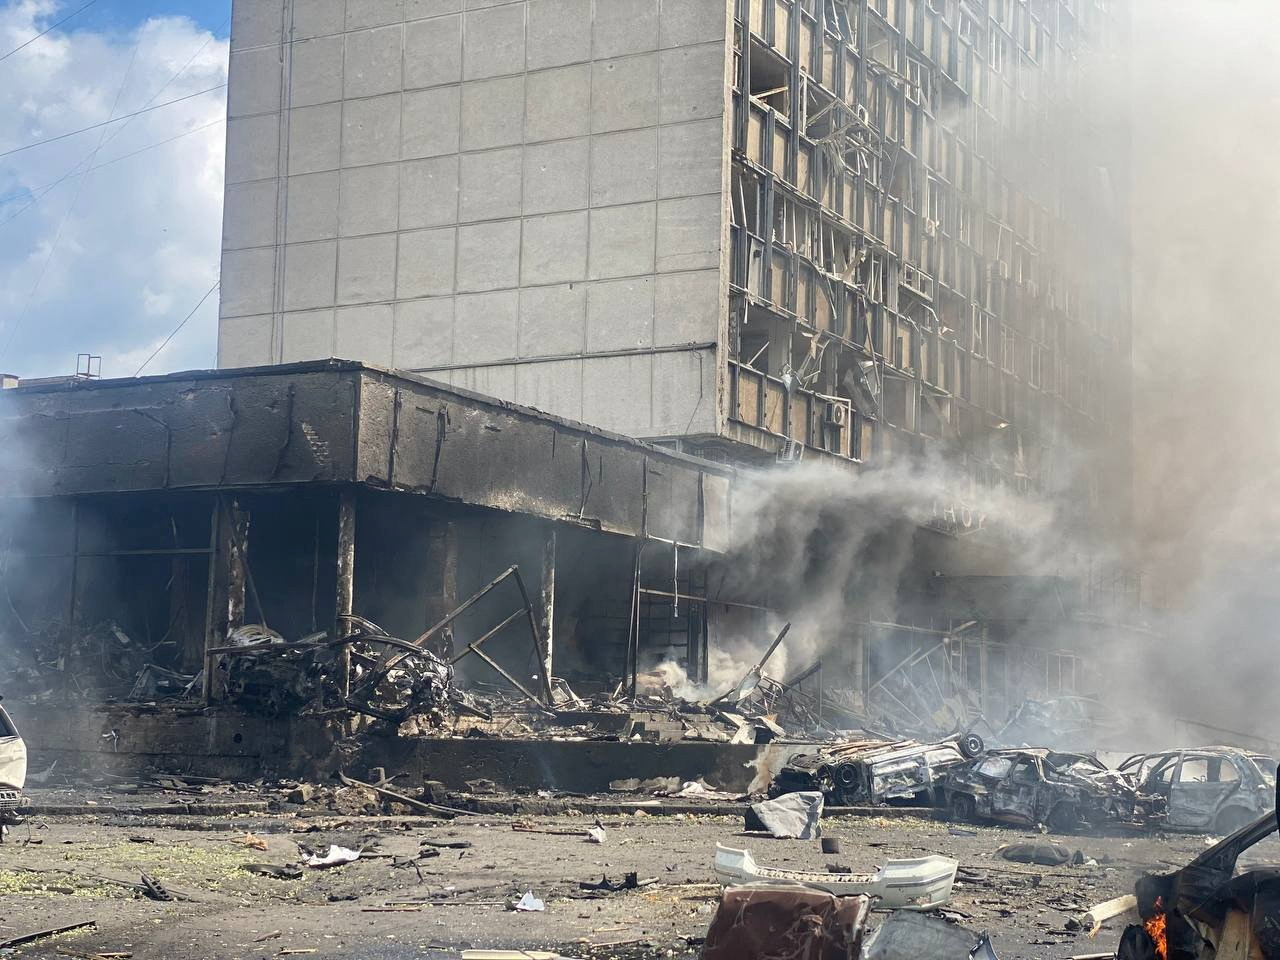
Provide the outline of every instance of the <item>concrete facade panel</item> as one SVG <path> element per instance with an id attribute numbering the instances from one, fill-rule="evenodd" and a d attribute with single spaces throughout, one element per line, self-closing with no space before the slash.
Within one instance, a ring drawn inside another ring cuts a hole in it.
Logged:
<path id="1" fill-rule="evenodd" d="M 405 25 L 404 52 L 404 82 L 406 90 L 461 82 L 462 76 L 462 17 L 456 14 L 427 20 L 411 21 Z"/>
<path id="2" fill-rule="evenodd" d="M 224 318 L 264 313 L 269 314 L 273 308 L 272 298 L 273 278 L 276 256 L 274 247 L 259 248 L 227 251 L 223 254 L 221 271 L 222 283 L 227 289 L 223 290 L 220 305 L 220 316 Z"/>
<path id="3" fill-rule="evenodd" d="M 709 350 L 653 353 L 653 420 L 651 426 L 652 436 L 671 436 L 715 432 L 717 376 L 715 350 Z"/>
<path id="4" fill-rule="evenodd" d="M 584 332 L 586 325 L 587 284 L 570 283 L 526 288 L 520 290 L 518 356 L 523 358 L 547 356 L 562 356 L 580 353 L 584 348 Z"/>
<path id="5" fill-rule="evenodd" d="M 590 222 L 590 253 L 589 274 L 591 279 L 623 277 L 652 273 L 654 269 L 656 226 L 656 205 L 651 202 L 591 210 Z"/>
<path id="6" fill-rule="evenodd" d="M 283 314 L 281 360 L 286 363 L 298 361 L 329 358 L 334 355 L 334 309 L 292 312 Z"/>
<path id="7" fill-rule="evenodd" d="M 458 231 L 457 278 L 456 290 L 460 293 L 478 292 L 518 287 L 521 221 L 517 219 L 462 225 Z"/>
<path id="8" fill-rule="evenodd" d="M 404 0 L 346 0 L 346 10 L 345 29 L 349 31 L 395 23 L 404 20 Z"/>
<path id="9" fill-rule="evenodd" d="M 421 300 L 402 300 L 395 305 L 395 325 L 393 341 L 393 366 L 404 369 L 418 369 L 451 363 L 453 353 L 454 301 L 452 297 Z"/>
<path id="10" fill-rule="evenodd" d="M 657 50 L 659 41 L 659 0 L 609 0 L 605 3 L 597 3 L 594 12 L 592 58 L 598 60 Z"/>
<path id="11" fill-rule="evenodd" d="M 721 198 L 718 194 L 704 197 L 684 198 L 660 201 L 657 206 L 657 243 L 656 268 L 660 272 L 715 268 L 720 262 L 721 222 Z"/>
<path id="12" fill-rule="evenodd" d="M 289 244 L 284 249 L 284 307 L 286 311 L 332 306 L 335 301 L 337 246 L 336 241 L 322 241 L 313 243 Z"/>
<path id="13" fill-rule="evenodd" d="M 387 26 L 356 31 L 346 35 L 343 75 L 343 96 L 347 99 L 370 97 L 396 92 L 402 89 L 403 81 L 401 72 L 404 46 L 404 28 L 400 23 Z"/>
<path id="14" fill-rule="evenodd" d="M 721 42 L 667 49 L 659 53 L 659 69 L 663 80 L 660 108 L 660 122 L 664 124 L 722 116 L 724 112 L 726 95 L 724 80 L 725 50 Z"/>
<path id="15" fill-rule="evenodd" d="M 459 222 L 519 217 L 522 204 L 522 150 L 517 147 L 461 155 L 460 163 Z"/>
<path id="16" fill-rule="evenodd" d="M 223 249 L 229 249 L 270 245 L 274 243 L 277 225 L 276 206 L 279 181 L 271 179 L 244 183 L 228 184 L 224 192 L 224 217 L 227 225 L 223 232 Z"/>
<path id="17" fill-rule="evenodd" d="M 682 46 L 712 41 L 725 41 L 729 13 L 726 6 L 701 0 L 662 0 L 660 31 L 660 41 L 663 48 Z"/>
<path id="18" fill-rule="evenodd" d="M 374 166 L 350 168 L 340 171 L 339 235 L 343 237 L 396 231 L 399 215 L 399 168 L 394 163 Z"/>
<path id="19" fill-rule="evenodd" d="M 400 159 L 401 94 L 397 93 L 368 99 L 350 100 L 343 103 L 341 157 L 342 166 L 393 162 Z"/>
<path id="20" fill-rule="evenodd" d="M 371 362 L 386 366 L 392 363 L 393 305 L 388 304 L 370 304 L 338 308 L 335 313 L 334 352 L 341 358 L 357 352 L 369 357 Z"/>
<path id="21" fill-rule="evenodd" d="M 295 243 L 336 238 L 338 229 L 339 179 L 338 170 L 288 177 L 287 185 L 285 236 L 287 243 Z"/>
<path id="22" fill-rule="evenodd" d="M 281 47 L 274 45 L 232 52 L 229 59 L 229 76 L 227 110 L 229 118 L 279 111 L 281 86 Z"/>
<path id="23" fill-rule="evenodd" d="M 456 302 L 454 332 L 454 363 L 480 362 L 485 363 L 502 358 L 513 357 L 515 353 L 518 309 L 518 293 L 515 289 L 498 292 L 458 296 Z"/>
<path id="24" fill-rule="evenodd" d="M 390 300 L 394 297 L 396 280 L 396 235 L 392 233 L 364 237 L 341 239 L 338 244 L 337 289 L 336 304 L 356 304 Z"/>
<path id="25" fill-rule="evenodd" d="M 601 421 L 600 426 L 630 436 L 648 435 L 652 430 L 652 369 L 654 356 L 647 354 L 611 357 L 597 357 L 584 361 L 583 378 L 583 396 L 594 398 L 597 408 L 592 417 Z"/>
<path id="26" fill-rule="evenodd" d="M 586 210 L 528 218 L 524 221 L 520 257 L 520 285 L 528 286 L 579 281 L 586 275 L 588 238 L 587 232 L 588 218 Z"/>
<path id="27" fill-rule="evenodd" d="M 524 133 L 526 142 L 548 141 L 586 135 L 591 127 L 591 68 L 588 63 L 570 66 L 531 73 L 527 76 Z"/>
<path id="28" fill-rule="evenodd" d="M 402 233 L 399 238 L 396 284 L 396 297 L 400 299 L 450 296 L 454 291 L 454 280 L 456 260 L 456 227 L 446 227 L 435 229 Z"/>
<path id="29" fill-rule="evenodd" d="M 513 74 L 523 72 L 525 61 L 525 25 L 526 5 L 522 3 L 510 3 L 503 6 L 469 10 L 464 16 L 463 79 L 472 80 Z"/>
<path id="30" fill-rule="evenodd" d="M 598 133 L 635 128 L 655 124 L 658 120 L 658 54 L 650 53 L 592 63 L 592 89 L 591 132 Z"/>
<path id="31" fill-rule="evenodd" d="M 592 31 L 591 0 L 531 0 L 528 4 L 527 27 L 527 68 L 533 70 L 588 61 L 591 57 Z"/>
<path id="32" fill-rule="evenodd" d="M 282 26 L 281 7 L 278 0 L 238 0 L 233 5 L 230 36 L 230 45 L 233 50 L 269 44 L 280 44 L 282 36 Z"/>
<path id="33" fill-rule="evenodd" d="M 277 177 L 280 162 L 279 139 L 279 116 L 274 114 L 246 118 L 230 119 L 227 123 L 227 149 L 225 173 L 227 183 L 236 183 Z"/>
<path id="34" fill-rule="evenodd" d="M 716 117 L 711 119 L 658 127 L 658 196 L 662 199 L 719 193 L 722 186 L 721 160 L 723 139 L 722 118 Z"/>
<path id="35" fill-rule="evenodd" d="M 406 230 L 456 223 L 458 218 L 459 158 L 456 154 L 441 157 L 405 162 L 399 165 L 400 177 L 399 204 L 399 229 Z"/>
<path id="36" fill-rule="evenodd" d="M 524 165 L 522 189 L 523 212 L 526 216 L 586 208 L 588 204 L 590 141 L 586 136 L 574 139 L 527 145 L 522 151 Z"/>
<path id="37" fill-rule="evenodd" d="M 463 151 L 480 150 L 520 143 L 525 99 L 525 78 L 523 74 L 516 76 L 464 82 L 462 86 L 461 113 L 461 147 Z"/>
<path id="38" fill-rule="evenodd" d="M 220 322 L 218 345 L 218 366 L 227 367 L 266 365 L 272 362 L 271 351 L 272 319 L 269 313 L 265 315 L 229 317 Z"/>
<path id="39" fill-rule="evenodd" d="M 657 196 L 658 166 L 658 127 L 646 127 L 641 129 L 593 136 L 591 140 L 591 206 L 601 206 L 654 200 Z"/>
<path id="40" fill-rule="evenodd" d="M 633 350 L 652 346 L 654 315 L 654 277 L 644 276 L 592 284 L 588 291 L 587 350 L 589 354 L 622 349 Z"/>
<path id="41" fill-rule="evenodd" d="M 439 156 L 457 153 L 459 145 L 459 125 L 461 88 L 455 85 L 404 94 L 401 159 L 406 160 Z"/>
<path id="42" fill-rule="evenodd" d="M 290 76 L 290 106 L 297 107 L 333 102 L 341 99 L 343 90 L 343 65 L 344 37 L 339 34 L 295 42 L 291 49 L 292 62 Z"/>
<path id="43" fill-rule="evenodd" d="M 293 35 L 296 40 L 341 34 L 345 25 L 345 0 L 294 0 L 293 11 Z"/>
<path id="44" fill-rule="evenodd" d="M 342 104 L 334 103 L 294 108 L 289 111 L 288 144 L 288 174 L 295 175 L 337 169 L 340 163 L 342 135 Z M 229 145 L 228 158 L 233 153 Z"/>
<path id="45" fill-rule="evenodd" d="M 722 299 L 728 294 L 720 281 L 719 270 L 710 269 L 693 272 L 661 274 L 655 279 L 654 342 L 656 346 L 669 346 L 693 343 L 711 343 L 716 341 L 718 330 L 718 313 Z"/>

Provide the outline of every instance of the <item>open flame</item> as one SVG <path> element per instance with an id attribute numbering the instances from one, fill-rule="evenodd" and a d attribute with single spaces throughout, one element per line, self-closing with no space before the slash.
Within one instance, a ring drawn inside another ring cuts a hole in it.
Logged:
<path id="1" fill-rule="evenodd" d="M 1163 897 L 1157 897 L 1154 904 L 1155 913 L 1144 924 L 1147 933 L 1153 942 L 1156 955 L 1161 960 L 1167 960 L 1168 954 L 1167 931 L 1167 915 L 1163 909 Z"/>

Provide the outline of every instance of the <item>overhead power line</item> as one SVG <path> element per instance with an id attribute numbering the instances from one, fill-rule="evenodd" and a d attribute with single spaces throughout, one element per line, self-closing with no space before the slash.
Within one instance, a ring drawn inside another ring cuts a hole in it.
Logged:
<path id="1" fill-rule="evenodd" d="M 174 104 L 188 100 L 227 87 L 225 82 L 198 92 L 190 94 L 90 125 L 59 135 L 31 142 L 25 145 L 0 152 L 0 159 L 21 152 L 49 143 L 62 140 L 91 130 L 96 129 Z"/>
<path id="2" fill-rule="evenodd" d="M 74 176 L 83 176 L 194 134 L 226 122 L 224 118 L 219 118 L 183 132 L 94 165 L 82 171 L 75 168 L 52 182 L 30 190 L 31 197 L 26 204 L 0 222 L 1 227 L 20 216 L 36 204 L 53 189 Z"/>
<path id="3" fill-rule="evenodd" d="M 133 376 L 140 376 L 153 359 L 164 349 L 183 328 L 220 284 L 220 277 L 200 299 L 196 305 L 189 313 L 141 365 Z"/>
<path id="4" fill-rule="evenodd" d="M 90 0 L 66 16 L 52 24 L 44 30 L 28 39 L 17 47 L 0 56 L 0 62 L 5 60 L 76 16 L 98 1 L 96 0 Z"/>

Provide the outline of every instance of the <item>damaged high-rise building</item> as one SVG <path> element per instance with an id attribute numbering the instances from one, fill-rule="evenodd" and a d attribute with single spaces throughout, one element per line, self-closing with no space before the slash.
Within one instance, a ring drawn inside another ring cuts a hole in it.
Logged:
<path id="1" fill-rule="evenodd" d="M 600 724 L 620 742 L 696 739 L 678 770 L 663 750 L 645 756 L 688 779 L 708 770 L 707 741 L 763 748 L 774 728 L 722 730 L 637 706 L 645 690 L 709 700 L 738 684 L 758 710 L 807 733 L 870 724 L 896 735 L 1093 729 L 1093 691 L 1116 604 L 1133 598 L 1137 582 L 1089 559 L 1088 528 L 1123 529 L 1129 496 L 1127 150 L 1098 92 L 1112 65 L 1108 43 L 1126 29 L 1120 6 L 1080 0 L 769 0 L 234 0 L 217 370 L 135 380 L 26 383 L 0 393 L 0 435 L 14 474 L 0 498 L 0 664 L 27 705 L 59 699 L 199 702 L 172 752 L 200 743 L 249 770 L 276 752 L 283 715 L 317 726 L 335 711 L 428 734 L 444 767 L 481 752 L 474 738 L 453 742 L 477 716 L 501 732 L 511 697 L 542 719 Z M 68 752 L 111 748 L 153 753 L 151 716 L 117 703 L 98 726 L 69 711 L 58 737 Z M 1028 499 L 1070 505 L 1032 561 L 984 525 L 984 509 L 1008 503 L 1001 533 Z M 854 471 L 901 460 L 927 466 L 862 486 Z M 760 653 L 794 626 L 759 686 Z M 596 769 L 565 747 L 563 777 Z M 217 717 L 257 717 L 249 738 Z M 520 776 L 531 786 L 549 775 L 536 763 Z"/>
<path id="2" fill-rule="evenodd" d="M 1069 489 L 1110 523 L 1128 512 L 1129 352 L 1126 137 L 1113 131 L 1106 104 L 1112 45 L 1127 31 L 1125 4 L 1100 0 L 361 0 L 236 0 L 233 17 L 219 365 L 238 366 L 338 356 L 390 365 L 618 431 L 733 460 L 804 456 L 871 463 L 895 453 L 943 452 L 962 465 L 969 483 L 1036 491 Z"/>

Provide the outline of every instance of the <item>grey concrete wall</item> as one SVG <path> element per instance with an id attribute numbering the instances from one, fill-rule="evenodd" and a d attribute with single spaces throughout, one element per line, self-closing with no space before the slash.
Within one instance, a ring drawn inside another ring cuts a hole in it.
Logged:
<path id="1" fill-rule="evenodd" d="M 724 271 L 728 4 L 713 0 L 237 0 L 233 7 L 219 365 L 239 366 L 338 356 L 423 371 L 451 383 L 636 436 L 666 436 L 715 430 L 719 376 L 715 349 L 728 296 Z"/>

